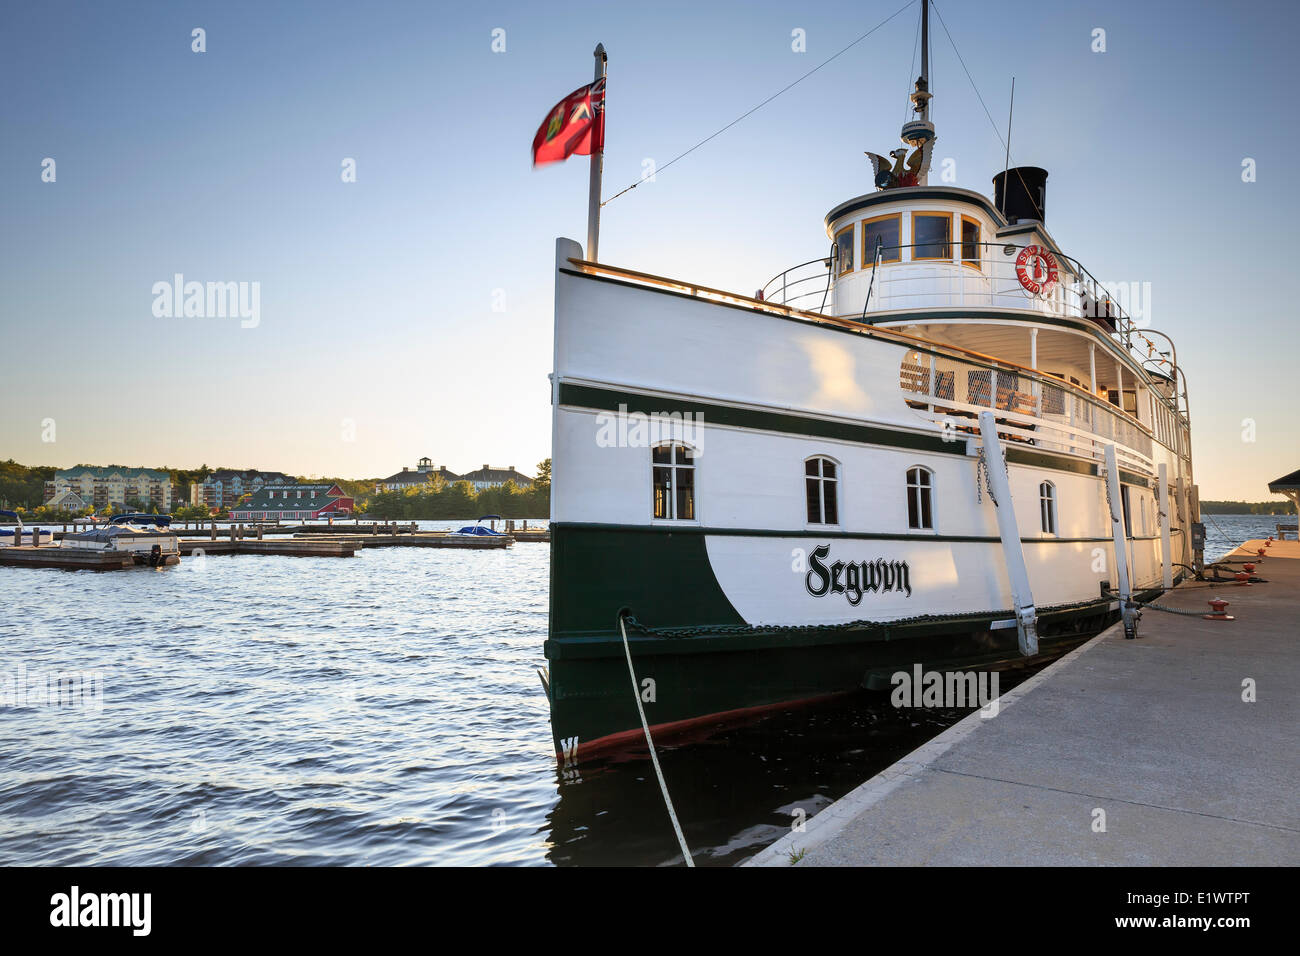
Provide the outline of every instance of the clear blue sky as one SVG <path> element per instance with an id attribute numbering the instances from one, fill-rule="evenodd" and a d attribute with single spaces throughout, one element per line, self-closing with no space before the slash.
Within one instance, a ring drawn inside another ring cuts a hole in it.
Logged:
<path id="1" fill-rule="evenodd" d="M 591 77 L 593 45 L 603 40 L 611 55 L 605 195 L 639 179 L 644 157 L 662 164 L 802 74 L 902 5 L 901 1 L 698 3 L 8 3 L 0 17 L 0 321 L 5 359 L 0 377 L 0 455 L 33 464 L 225 465 L 355 477 L 386 475 L 426 454 L 454 470 L 513 463 L 526 471 L 548 454 L 553 239 L 585 239 L 586 160 L 531 170 L 528 146 L 548 107 Z M 938 6 L 997 123 L 1004 123 L 1011 75 L 1018 77 L 1012 161 L 1049 168 L 1048 227 L 1100 279 L 1152 283 L 1153 325 L 1175 335 L 1192 389 L 1197 474 L 1203 497 L 1266 498 L 1266 481 L 1300 466 L 1300 434 L 1279 394 L 1293 382 L 1300 355 L 1289 254 L 1298 224 L 1295 4 L 947 2 Z M 604 210 L 602 260 L 746 292 L 825 247 L 822 217 L 836 203 L 872 189 L 862 151 L 892 149 L 907 106 L 916 6 L 756 114 Z M 958 185 L 988 192 L 1003 150 L 936 20 L 932 74 L 938 158 L 955 157 Z M 260 326 L 242 330 L 236 318 L 154 318 L 152 285 L 179 272 L 191 280 L 261 282 Z M 1242 158 L 1257 159 L 1258 182 L 1241 182 Z M 207 53 L 191 53 L 192 28 L 205 28 Z M 345 157 L 357 160 L 357 183 L 340 180 Z M 57 182 L 41 182 L 43 158 L 57 161 Z M 792 29 L 806 30 L 807 53 L 791 51 Z M 1107 53 L 1090 51 L 1096 27 L 1106 29 Z M 496 27 L 506 30 L 506 53 L 491 52 Z M 1256 442 L 1241 441 L 1244 418 L 1256 421 Z M 54 419 L 56 442 L 42 442 L 42 420 Z"/>

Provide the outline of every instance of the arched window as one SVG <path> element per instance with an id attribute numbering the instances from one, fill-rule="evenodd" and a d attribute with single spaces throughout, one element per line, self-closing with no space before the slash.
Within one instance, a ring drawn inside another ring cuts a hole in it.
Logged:
<path id="1" fill-rule="evenodd" d="M 910 529 L 925 530 L 933 530 L 933 474 L 929 469 L 918 466 L 907 470 L 908 525 Z"/>
<path id="2" fill-rule="evenodd" d="M 1043 481 L 1039 486 L 1041 531 L 1047 534 L 1057 534 L 1057 522 L 1055 486 L 1051 481 Z"/>
<path id="3" fill-rule="evenodd" d="M 805 460 L 805 479 L 807 514 L 808 524 L 838 525 L 838 466 L 834 460 L 820 455 Z"/>
<path id="4" fill-rule="evenodd" d="M 694 520 L 696 516 L 694 490 L 695 452 L 684 444 L 666 443 L 652 448 L 653 498 L 653 516 L 658 519 L 683 520 Z"/>

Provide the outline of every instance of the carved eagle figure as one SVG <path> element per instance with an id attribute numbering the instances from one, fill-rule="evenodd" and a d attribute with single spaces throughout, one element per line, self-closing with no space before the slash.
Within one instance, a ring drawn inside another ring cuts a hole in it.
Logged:
<path id="1" fill-rule="evenodd" d="M 933 143 L 932 139 L 914 150 L 904 162 L 908 150 L 901 147 L 890 152 L 893 162 L 883 156 L 867 151 L 865 154 L 872 166 L 874 184 L 880 189 L 886 189 L 918 185 L 928 174 Z"/>

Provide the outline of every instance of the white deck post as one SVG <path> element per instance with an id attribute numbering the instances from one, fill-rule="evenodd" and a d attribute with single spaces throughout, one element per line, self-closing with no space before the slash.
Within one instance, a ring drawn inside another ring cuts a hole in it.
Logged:
<path id="1" fill-rule="evenodd" d="M 1041 384 L 1035 378 L 1031 384 L 1031 392 L 1034 398 L 1035 407 L 1034 412 L 1036 417 L 1042 417 L 1042 407 Z M 1037 349 L 1038 327 L 1031 327 L 1030 367 L 1036 372 L 1038 371 Z"/>
<path id="2" fill-rule="evenodd" d="M 1173 588 L 1171 538 L 1168 491 L 1167 464 L 1162 462 L 1158 466 L 1157 494 L 1158 498 L 1157 504 L 1160 520 L 1160 525 L 1162 544 L 1162 584 L 1165 589 Z"/>
<path id="3" fill-rule="evenodd" d="M 996 418 L 992 411 L 980 412 L 981 433 L 985 452 L 986 473 L 994 502 L 1017 622 L 1018 647 L 1022 656 L 1035 656 L 1038 652 L 1038 637 L 1036 631 L 1036 613 L 1016 520 L 1006 464 L 997 432 Z"/>
<path id="4" fill-rule="evenodd" d="M 1125 637 L 1131 639 L 1136 637 L 1137 610 L 1131 607 L 1131 586 L 1128 567 L 1126 538 L 1123 517 L 1122 491 L 1119 479 L 1115 444 L 1109 442 L 1105 447 L 1106 480 L 1109 500 L 1121 612 L 1124 624 Z"/>

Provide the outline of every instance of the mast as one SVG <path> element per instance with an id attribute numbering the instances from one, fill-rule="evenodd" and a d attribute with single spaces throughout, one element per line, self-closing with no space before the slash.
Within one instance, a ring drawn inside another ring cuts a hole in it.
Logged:
<path id="1" fill-rule="evenodd" d="M 929 106 L 932 95 L 929 90 L 929 0 L 922 0 L 921 39 L 921 73 L 915 82 L 915 88 L 910 97 L 916 117 L 904 123 L 901 133 L 901 139 L 906 145 L 925 150 L 924 159 L 918 170 L 918 185 L 925 185 L 929 167 L 929 147 L 935 138 L 934 124 L 930 121 Z"/>
<path id="2" fill-rule="evenodd" d="M 919 90 L 928 90 L 929 57 L 928 52 L 928 18 L 929 0 L 922 0 L 921 49 L 922 68 L 917 86 Z M 921 120 L 928 120 L 928 98 L 921 106 Z"/>

